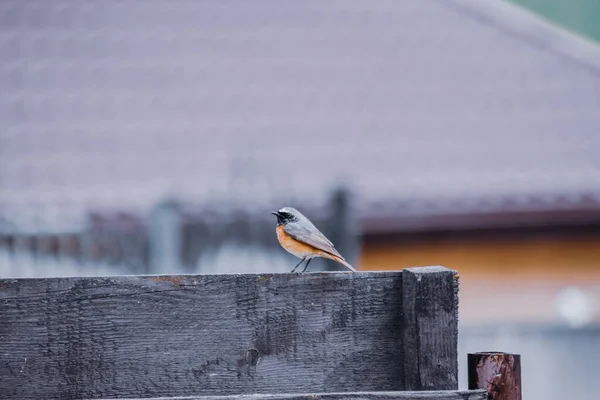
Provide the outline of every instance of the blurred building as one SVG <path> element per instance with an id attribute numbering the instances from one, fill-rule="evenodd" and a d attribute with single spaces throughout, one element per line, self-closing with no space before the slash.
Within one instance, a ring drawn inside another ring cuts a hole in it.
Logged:
<path id="1" fill-rule="evenodd" d="M 600 294 L 600 49 L 502 2 L 461 1 L 377 2 L 349 1 L 277 3 L 273 1 L 233 2 L 162 1 L 126 2 L 11 0 L 0 2 L 0 209 L 6 260 L 13 259 L 11 274 L 18 274 L 27 256 L 38 262 L 46 253 L 57 254 L 55 265 L 92 259 L 111 265 L 126 265 L 136 272 L 187 265 L 203 270 L 217 259 L 203 256 L 217 244 L 226 250 L 217 270 L 285 270 L 295 260 L 276 248 L 269 211 L 293 204 L 323 224 L 362 269 L 399 269 L 407 266 L 441 264 L 460 270 L 463 280 L 463 318 L 549 320 L 562 316 L 560 309 L 546 306 L 568 285 L 597 305 Z M 333 189 L 345 186 L 350 192 L 346 206 L 329 208 Z M 171 208 L 154 207 L 167 197 L 179 202 Z M 262 257 L 265 248 L 277 255 Z"/>

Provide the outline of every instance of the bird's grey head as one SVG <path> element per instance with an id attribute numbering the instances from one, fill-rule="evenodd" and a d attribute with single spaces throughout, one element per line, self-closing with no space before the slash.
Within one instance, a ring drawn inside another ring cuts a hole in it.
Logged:
<path id="1" fill-rule="evenodd" d="M 296 222 L 304 216 L 297 210 L 291 207 L 285 207 L 275 212 L 272 212 L 272 214 L 277 216 L 277 221 L 278 225 L 285 224 L 292 222 Z"/>

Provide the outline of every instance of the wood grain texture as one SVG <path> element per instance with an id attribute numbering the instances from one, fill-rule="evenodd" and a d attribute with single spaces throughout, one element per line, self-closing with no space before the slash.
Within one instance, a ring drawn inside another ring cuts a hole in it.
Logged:
<path id="1" fill-rule="evenodd" d="M 146 397 L 257 393 L 301 393 L 309 389 L 316 392 L 404 389 L 404 364 L 402 340 L 402 275 L 398 272 L 374 273 L 270 274 L 178 276 L 127 276 L 115 277 L 0 280 L 0 378 L 0 399 L 62 399 L 116 397 Z"/>
<path id="2" fill-rule="evenodd" d="M 458 277 L 456 272 L 442 267 L 426 267 L 424 268 L 410 268 L 402 270 L 403 278 L 403 314 L 405 361 L 405 390 L 458 390 L 458 365 L 457 352 L 458 330 Z"/>
<path id="3" fill-rule="evenodd" d="M 431 391 L 409 392 L 364 392 L 342 393 L 286 394 L 266 394 L 244 395 L 218 396 L 184 397 L 159 398 L 143 399 L 144 400 L 314 400 L 318 399 L 325 400 L 487 400 L 487 392 L 483 390 L 473 390 L 471 391 Z M 103 399 L 106 400 L 118 400 L 116 399 Z M 131 400 L 143 400 L 141 399 L 128 399 Z"/>

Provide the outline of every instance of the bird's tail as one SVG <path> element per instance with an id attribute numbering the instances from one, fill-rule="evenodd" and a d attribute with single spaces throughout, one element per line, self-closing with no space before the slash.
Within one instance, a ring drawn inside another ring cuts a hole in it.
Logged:
<path id="1" fill-rule="evenodd" d="M 338 257 L 335 257 L 334 260 L 342 264 L 346 267 L 351 271 L 353 272 L 357 272 L 357 270 L 352 266 L 344 260 Z"/>

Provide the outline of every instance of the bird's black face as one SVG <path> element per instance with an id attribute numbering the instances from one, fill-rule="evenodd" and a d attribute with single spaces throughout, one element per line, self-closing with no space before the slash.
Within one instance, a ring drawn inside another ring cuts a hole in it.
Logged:
<path id="1" fill-rule="evenodd" d="M 276 212 L 272 212 L 272 214 L 276 216 L 278 225 L 284 225 L 290 222 L 292 222 L 297 221 L 297 217 L 292 213 L 287 211 L 281 210 L 280 210 Z"/>

